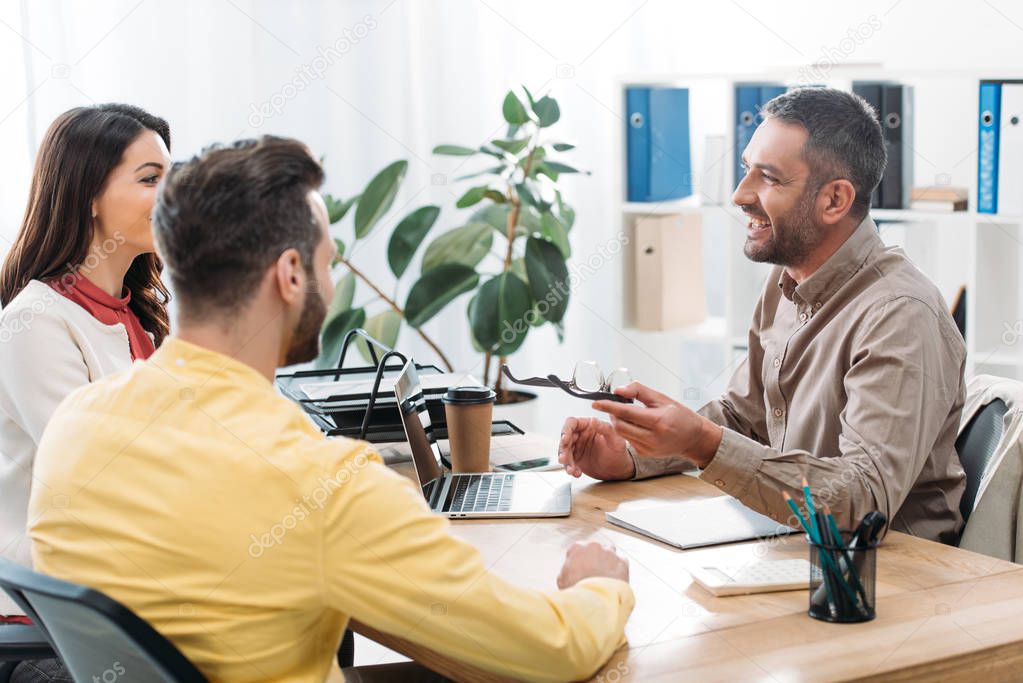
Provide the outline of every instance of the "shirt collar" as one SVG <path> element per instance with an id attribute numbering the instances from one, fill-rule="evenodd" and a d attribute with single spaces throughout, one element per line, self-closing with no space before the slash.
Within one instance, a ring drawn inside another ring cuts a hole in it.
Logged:
<path id="1" fill-rule="evenodd" d="M 115 311 L 127 311 L 131 298 L 131 292 L 125 286 L 122 291 L 124 295 L 120 298 L 111 295 L 83 275 L 76 273 L 70 283 L 65 284 L 62 280 L 58 280 L 58 286 L 75 290 L 82 296 L 102 306 Z"/>
<path id="2" fill-rule="evenodd" d="M 263 389 L 272 388 L 272 384 L 260 373 L 249 365 L 229 356 L 169 335 L 157 350 L 146 362 L 158 367 L 169 374 L 184 381 L 193 381 L 197 379 L 202 383 L 216 378 L 218 382 L 226 382 L 234 386 L 244 386 L 254 389 Z"/>
<path id="3" fill-rule="evenodd" d="M 811 308 L 811 314 L 821 307 L 852 275 L 860 269 L 869 255 L 880 243 L 876 225 L 868 214 L 861 222 L 856 229 L 830 258 L 805 280 L 798 285 L 783 267 L 777 284 L 782 291 L 785 297 L 797 304 L 804 304 Z"/>

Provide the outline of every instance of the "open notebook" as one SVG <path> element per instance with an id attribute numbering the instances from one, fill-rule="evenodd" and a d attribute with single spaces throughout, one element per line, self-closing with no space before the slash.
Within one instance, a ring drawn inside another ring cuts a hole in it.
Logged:
<path id="1" fill-rule="evenodd" d="M 790 534 L 797 531 L 748 508 L 731 496 L 720 496 L 712 498 L 692 500 L 641 507 L 625 507 L 613 512 L 606 512 L 606 520 L 616 525 L 682 549 L 735 542 Z"/>

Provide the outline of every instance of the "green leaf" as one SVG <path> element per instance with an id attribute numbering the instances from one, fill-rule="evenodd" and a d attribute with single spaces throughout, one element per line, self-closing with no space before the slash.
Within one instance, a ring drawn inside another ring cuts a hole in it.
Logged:
<path id="1" fill-rule="evenodd" d="M 507 230 L 507 223 L 510 206 L 488 205 L 474 211 L 469 222 L 478 223 L 486 223 L 501 234 L 505 234 Z"/>
<path id="2" fill-rule="evenodd" d="M 525 258 L 521 257 L 513 260 L 508 271 L 518 276 L 524 282 L 529 285 L 529 277 L 526 269 Z M 538 302 L 534 300 L 532 310 L 533 312 L 532 319 L 528 321 L 532 327 L 541 327 L 547 323 L 540 310 Z"/>
<path id="3" fill-rule="evenodd" d="M 549 160 L 545 162 L 548 167 L 560 174 L 579 173 L 584 173 L 588 175 L 591 174 L 587 171 L 581 171 L 569 165 L 559 162 Z"/>
<path id="4" fill-rule="evenodd" d="M 560 110 L 556 100 L 548 96 L 544 96 L 534 103 L 532 108 L 538 118 L 538 123 L 541 128 L 548 127 L 557 122 L 560 118 Z"/>
<path id="5" fill-rule="evenodd" d="M 553 143 L 553 147 L 555 151 L 563 152 L 564 151 L 568 151 L 574 149 L 575 145 L 567 143 Z"/>
<path id="6" fill-rule="evenodd" d="M 506 140 L 496 139 L 491 141 L 491 144 L 511 154 L 517 155 L 525 149 L 529 141 L 527 137 L 519 140 Z"/>
<path id="7" fill-rule="evenodd" d="M 456 202 L 456 208 L 465 208 L 476 204 L 484 198 L 485 192 L 489 189 L 486 185 L 474 187 L 465 192 Z"/>
<path id="8" fill-rule="evenodd" d="M 510 124 L 521 124 L 526 123 L 529 119 L 528 113 L 517 96 L 512 91 L 508 91 L 504 100 L 502 108 L 504 118 Z"/>
<path id="9" fill-rule="evenodd" d="M 356 209 L 355 220 L 355 233 L 357 238 L 362 238 L 366 236 L 380 219 L 391 207 L 408 167 L 408 161 L 401 160 L 391 164 L 378 173 L 370 182 L 363 193 Z"/>
<path id="10" fill-rule="evenodd" d="M 534 108 L 536 104 L 535 100 L 528 88 L 524 85 L 521 86 L 526 95 L 530 106 L 530 108 Z"/>
<path id="11" fill-rule="evenodd" d="M 474 268 L 490 251 L 493 241 L 493 231 L 488 223 L 473 222 L 442 234 L 433 240 L 424 253 L 421 269 L 423 274 L 447 263 L 457 263 Z"/>
<path id="12" fill-rule="evenodd" d="M 562 223 L 551 213 L 546 212 L 541 215 L 541 235 L 556 246 L 566 260 L 571 254 L 571 249 L 566 229 Z"/>
<path id="13" fill-rule="evenodd" d="M 368 318 L 363 326 L 367 333 L 385 345 L 391 348 L 395 348 L 400 329 L 402 318 L 397 312 L 390 308 Z M 359 337 L 354 341 L 360 353 L 367 362 L 372 362 L 372 356 L 370 352 L 369 344 L 363 337 Z M 376 353 L 378 359 L 383 353 L 378 347 Z"/>
<path id="14" fill-rule="evenodd" d="M 475 289 L 479 282 L 479 276 L 472 267 L 456 263 L 449 263 L 440 266 L 424 274 L 413 286 L 406 301 L 405 312 L 406 320 L 410 326 L 418 328 L 427 322 L 455 298 L 461 294 Z"/>
<path id="15" fill-rule="evenodd" d="M 340 351 L 345 335 L 351 330 L 362 326 L 366 319 L 365 309 L 357 308 L 345 311 L 326 324 L 321 334 L 321 351 L 315 363 L 315 367 L 322 368 L 336 367 L 339 359 Z"/>
<path id="16" fill-rule="evenodd" d="M 477 291 L 470 300 L 467 306 L 467 317 L 469 321 L 474 320 L 476 313 L 476 308 L 479 296 Z M 492 350 L 485 347 L 476 339 L 470 324 L 470 338 L 473 348 L 479 353 L 485 353 Z"/>
<path id="17" fill-rule="evenodd" d="M 528 283 L 533 298 L 537 303 L 538 310 L 547 321 L 558 322 L 564 317 L 569 302 L 568 271 L 564 256 L 558 246 L 546 240 L 530 237 L 527 241 L 524 259 L 528 277 Z"/>
<path id="18" fill-rule="evenodd" d="M 539 206 L 539 201 L 535 196 L 530 188 L 524 183 L 519 183 L 514 186 L 520 200 L 525 204 L 535 207 Z"/>
<path id="19" fill-rule="evenodd" d="M 546 162 L 541 161 L 537 163 L 531 168 L 530 175 L 531 178 L 535 178 L 539 174 L 545 175 L 553 181 L 557 182 L 559 173 L 548 166 Z"/>
<path id="20" fill-rule="evenodd" d="M 485 223 L 492 227 L 496 232 L 505 237 L 507 236 L 508 217 L 510 209 L 509 205 L 496 205 L 492 204 L 477 210 L 471 217 L 471 222 Z M 534 208 L 523 204 L 520 208 L 518 224 L 515 229 L 515 237 L 524 236 L 541 230 L 539 214 Z"/>
<path id="21" fill-rule="evenodd" d="M 456 181 L 461 181 L 484 175 L 500 175 L 504 168 L 503 166 L 495 166 L 475 172 L 460 176 L 453 179 Z"/>
<path id="22" fill-rule="evenodd" d="M 344 256 L 346 248 L 345 244 L 342 240 L 338 238 L 334 238 L 334 241 L 337 248 L 337 252 L 335 256 L 335 263 Z"/>
<path id="23" fill-rule="evenodd" d="M 356 280 L 354 274 L 349 271 L 345 275 L 340 278 L 335 287 L 332 300 L 325 317 L 323 327 L 326 328 L 334 318 L 351 308 L 356 290 Z"/>
<path id="24" fill-rule="evenodd" d="M 520 167 L 525 168 L 526 164 L 529 163 L 535 164 L 543 160 L 546 156 L 546 149 L 541 146 L 535 148 L 532 152 L 532 156 L 528 155 L 519 160 L 517 164 Z"/>
<path id="25" fill-rule="evenodd" d="M 399 223 L 392 234 L 388 246 L 388 263 L 396 278 L 400 278 L 405 271 L 416 251 L 440 214 L 440 207 L 431 205 L 422 207 L 412 212 Z"/>
<path id="26" fill-rule="evenodd" d="M 527 205 L 523 205 L 520 209 L 518 220 L 518 225 L 523 227 L 527 233 L 540 232 L 542 229 L 540 213 L 535 207 Z"/>
<path id="27" fill-rule="evenodd" d="M 439 155 L 462 156 L 470 156 L 476 154 L 478 150 L 471 148 L 457 145 L 444 144 L 436 146 L 433 150 L 433 153 Z"/>
<path id="28" fill-rule="evenodd" d="M 570 231 L 575 222 L 575 211 L 571 206 L 564 202 L 560 191 L 556 190 L 555 192 L 556 202 L 558 209 L 559 217 L 566 231 Z"/>
<path id="29" fill-rule="evenodd" d="M 528 285 L 513 273 L 505 272 L 489 280 L 480 287 L 478 298 L 470 309 L 470 323 L 474 337 L 483 347 L 493 349 L 501 355 L 509 355 L 519 348 L 524 340 L 530 327 L 526 315 L 532 308 L 532 301 Z"/>
<path id="30" fill-rule="evenodd" d="M 509 267 L 509 271 L 520 277 L 522 280 L 528 284 L 529 280 L 524 258 L 520 257 L 520 258 L 513 259 Z"/>
<path id="31" fill-rule="evenodd" d="M 508 162 L 510 160 L 514 160 L 515 158 L 507 154 L 504 150 L 485 144 L 480 146 L 479 150 L 480 152 L 494 157 L 502 161 Z"/>
<path id="32" fill-rule="evenodd" d="M 489 188 L 483 192 L 483 197 L 489 199 L 498 204 L 502 204 L 507 202 L 507 197 L 499 191 Z"/>
<path id="33" fill-rule="evenodd" d="M 360 195 L 356 195 L 348 200 L 343 201 L 328 194 L 323 194 L 323 198 L 328 212 L 328 220 L 331 225 L 335 224 L 343 219 L 352 206 L 359 200 Z"/>

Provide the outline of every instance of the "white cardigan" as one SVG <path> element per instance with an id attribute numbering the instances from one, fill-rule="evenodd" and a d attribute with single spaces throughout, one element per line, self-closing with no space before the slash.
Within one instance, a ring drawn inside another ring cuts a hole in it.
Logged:
<path id="1" fill-rule="evenodd" d="M 33 279 L 0 313 L 0 556 L 31 567 L 30 543 L 26 533 L 26 521 L 34 458 L 44 427 L 60 402 L 77 388 L 107 375 L 131 367 L 131 356 L 127 332 L 123 324 L 105 325 L 80 306 L 61 295 L 42 282 Z M 21 610 L 0 589 L 0 614 L 21 614 Z M 45 481 L 34 484 L 45 491 Z"/>

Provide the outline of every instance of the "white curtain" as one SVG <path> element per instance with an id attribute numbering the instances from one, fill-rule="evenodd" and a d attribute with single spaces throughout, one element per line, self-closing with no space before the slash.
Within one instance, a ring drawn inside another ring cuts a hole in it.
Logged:
<path id="1" fill-rule="evenodd" d="M 5 251 L 21 220 L 34 151 L 47 125 L 59 113 L 78 104 L 111 101 L 133 102 L 171 121 L 174 158 L 185 158 L 212 142 L 270 133 L 300 137 L 325 158 L 328 191 L 346 197 L 360 191 L 375 171 L 397 158 L 410 159 L 409 175 L 395 205 L 410 208 L 433 202 L 444 208 L 434 233 L 463 224 L 467 213 L 453 207 L 464 185 L 433 184 L 434 175 L 457 176 L 458 159 L 432 156 L 432 146 L 444 142 L 476 145 L 504 131 L 499 105 L 506 90 L 519 84 L 556 96 L 564 116 L 552 133 L 579 146 L 567 159 L 594 174 L 565 180 L 565 195 L 579 213 L 571 238 L 576 261 L 582 262 L 612 240 L 623 226 L 615 208 L 620 157 L 619 82 L 634 76 L 650 79 L 658 74 L 754 72 L 771 66 L 807 64 L 836 51 L 851 30 L 875 17 L 881 27 L 842 58 L 848 62 L 881 62 L 928 69 L 1020 65 L 1018 47 L 1023 17 L 1011 2 L 994 2 L 977 9 L 950 0 L 921 6 L 911 0 L 834 4 L 806 2 L 678 2 L 633 0 L 615 3 L 545 0 L 381 0 L 377 1 L 275 0 L 112 0 L 72 3 L 59 0 L 0 0 L 0 98 L 0 146 L 0 251 Z M 572 294 L 565 345 L 558 345 L 552 329 L 534 330 L 514 362 L 523 374 L 568 370 L 576 358 L 592 358 L 607 366 L 633 365 L 640 379 L 671 388 L 682 364 L 678 349 L 641 349 L 621 332 L 621 257 L 607 261 Z M 478 360 L 468 341 L 463 301 L 426 326 L 459 367 L 472 369 Z M 390 289 L 392 284 L 384 256 L 389 229 L 404 212 L 397 212 L 355 251 L 355 261 Z M 932 149 L 919 150 L 936 164 L 952 166 L 963 152 L 935 139 Z M 406 329 L 401 343 L 430 361 L 428 350 Z M 698 170 L 704 132 L 693 130 L 694 168 Z M 955 184 L 968 185 L 972 169 L 965 163 L 956 169 Z M 397 294 L 402 301 L 412 280 L 408 276 Z"/>

